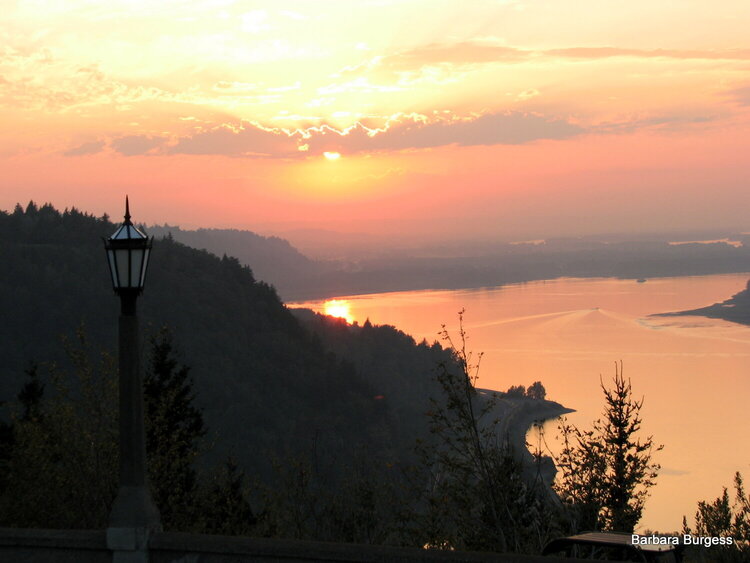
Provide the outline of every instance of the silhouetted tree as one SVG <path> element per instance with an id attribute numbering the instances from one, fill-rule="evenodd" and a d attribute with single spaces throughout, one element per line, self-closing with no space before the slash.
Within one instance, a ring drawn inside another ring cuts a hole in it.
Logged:
<path id="1" fill-rule="evenodd" d="M 544 400 L 546 396 L 546 390 L 540 381 L 536 381 L 529 386 L 526 391 L 526 396 L 531 399 Z"/>
<path id="2" fill-rule="evenodd" d="M 21 422 L 39 421 L 42 417 L 41 404 L 44 393 L 44 385 L 40 381 L 37 363 L 31 363 L 29 367 L 24 370 L 27 379 L 17 396 L 18 401 L 23 409 L 20 418 Z M 5 489 L 8 470 L 13 448 L 15 444 L 14 423 L 1 420 L 0 425 L 0 493 Z"/>
<path id="3" fill-rule="evenodd" d="M 149 361 L 144 378 L 144 394 L 146 441 L 150 479 L 155 501 L 161 513 L 162 523 L 166 529 L 190 526 L 195 508 L 197 484 L 197 475 L 193 463 L 199 451 L 199 441 L 206 433 L 201 411 L 194 405 L 195 395 L 188 367 L 178 363 L 173 347 L 172 336 L 168 329 L 162 328 L 151 340 Z"/>
<path id="4" fill-rule="evenodd" d="M 691 530 L 687 523 L 687 519 L 683 517 L 683 533 L 704 537 L 732 538 L 732 545 L 701 546 L 690 550 L 691 560 L 721 563 L 738 563 L 750 560 L 750 497 L 746 494 L 741 474 L 737 472 L 734 477 L 735 498 L 734 502 L 730 502 L 728 490 L 724 486 L 722 495 L 712 502 L 700 501 L 695 517 L 695 531 Z"/>
<path id="5" fill-rule="evenodd" d="M 240 470 L 235 460 L 230 457 L 226 459 L 221 469 L 214 472 L 213 479 L 206 485 L 207 489 L 200 502 L 200 512 L 198 516 L 200 523 L 200 531 L 204 533 L 235 535 L 248 534 L 256 524 L 256 519 L 247 498 L 247 490 L 244 472 Z"/>
<path id="6" fill-rule="evenodd" d="M 117 432 L 117 373 L 113 358 L 105 353 L 97 364 L 91 360 L 91 352 L 83 331 L 79 329 L 76 340 L 64 342 L 71 369 L 66 372 L 51 364 L 49 374 L 52 392 L 47 398 L 41 376 L 35 364 L 25 371 L 27 379 L 18 395 L 18 402 L 13 406 L 6 459 L 0 461 L 0 525 L 54 528 L 105 528 L 117 487 L 118 441 Z M 199 453 L 199 442 L 205 431 L 201 412 L 195 405 L 188 367 L 179 364 L 175 357 L 171 336 L 166 329 L 151 338 L 150 359 L 145 378 L 146 433 L 151 483 L 166 528 L 187 531 L 233 533 L 246 532 L 254 522 L 242 485 L 244 477 L 233 463 L 220 470 L 197 473 L 192 462 Z"/>
<path id="7" fill-rule="evenodd" d="M 562 477 L 556 485 L 558 495 L 571 506 L 572 525 L 575 530 L 596 529 L 631 532 L 641 517 L 645 501 L 660 469 L 660 465 L 652 461 L 652 454 L 662 449 L 662 445 L 656 446 L 651 435 L 642 441 L 637 436 L 641 427 L 640 412 L 644 401 L 633 399 L 630 381 L 624 379 L 621 366 L 616 366 L 612 389 L 601 385 L 605 398 L 604 419 L 595 420 L 592 430 L 583 431 L 563 420 L 559 428 L 562 434 L 563 448 L 556 462 Z"/>
<path id="8" fill-rule="evenodd" d="M 508 396 L 516 398 L 522 398 L 526 396 L 526 388 L 522 385 L 508 387 L 506 393 Z"/>
<path id="9" fill-rule="evenodd" d="M 116 371 L 113 360 L 108 354 L 102 354 L 98 362 L 92 361 L 83 331 L 79 329 L 76 340 L 64 343 L 70 368 L 68 372 L 51 365 L 49 374 L 52 391 L 50 398 L 43 396 L 44 387 L 35 367 L 26 371 L 28 380 L 24 385 L 12 415 L 13 442 L 5 472 L 6 487 L 0 496 L 0 522 L 6 526 L 70 528 L 101 528 L 106 526 L 108 513 L 116 491 L 117 460 L 116 389 Z"/>
<path id="10" fill-rule="evenodd" d="M 458 339 L 455 343 L 444 326 L 441 335 L 453 355 L 453 362 L 441 364 L 438 369 L 437 380 L 442 390 L 442 397 L 433 400 L 429 416 L 431 439 L 418 442 L 418 451 L 427 474 L 428 487 L 423 500 L 426 509 L 413 516 L 418 531 L 423 534 L 422 543 L 436 547 L 453 547 L 461 549 L 522 552 L 538 552 L 554 532 L 554 510 L 540 489 L 522 479 L 522 467 L 498 430 L 499 420 L 495 418 L 498 397 L 493 393 L 483 393 L 476 388 L 481 360 L 481 353 L 475 356 L 466 349 L 466 336 L 462 311 L 459 315 Z"/>

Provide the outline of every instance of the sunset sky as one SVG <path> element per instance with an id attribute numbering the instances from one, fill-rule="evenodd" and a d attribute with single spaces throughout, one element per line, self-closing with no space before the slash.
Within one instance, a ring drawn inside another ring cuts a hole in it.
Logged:
<path id="1" fill-rule="evenodd" d="M 308 227 L 360 232 L 537 238 L 560 234 L 726 228 L 750 231 L 750 3 L 745 0 L 631 0 L 627 2 L 544 0 L 286 0 L 282 2 L 215 0 L 101 0 L 0 1 L 0 209 L 31 200 L 119 216 L 125 193 L 132 199 L 134 219 L 149 223 L 246 228 L 261 232 Z"/>

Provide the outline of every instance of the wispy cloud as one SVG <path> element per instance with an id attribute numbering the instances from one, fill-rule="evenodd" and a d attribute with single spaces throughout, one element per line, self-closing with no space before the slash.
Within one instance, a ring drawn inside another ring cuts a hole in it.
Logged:
<path id="1" fill-rule="evenodd" d="M 480 42 L 462 42 L 451 44 L 434 44 L 400 52 L 380 59 L 379 64 L 392 70 L 397 71 L 412 70 L 425 65 L 440 64 L 464 64 L 502 62 L 516 63 L 526 60 L 533 56 L 534 52 L 516 48 Z"/>
<path id="2" fill-rule="evenodd" d="M 167 138 L 161 137 L 154 137 L 142 135 L 131 135 L 113 139 L 110 144 L 114 150 L 126 156 L 133 156 L 146 154 L 164 144 Z"/>
<path id="3" fill-rule="evenodd" d="M 716 115 L 701 115 L 676 114 L 672 115 L 655 115 L 648 117 L 634 117 L 630 119 L 600 123 L 589 128 L 589 132 L 600 134 L 627 134 L 642 130 L 681 130 L 687 127 L 709 123 L 717 121 L 720 117 Z"/>
<path id="4" fill-rule="evenodd" d="M 433 44 L 402 51 L 386 56 L 376 57 L 359 65 L 343 69 L 341 74 L 356 73 L 377 68 L 394 72 L 402 72 L 415 71 L 425 66 L 448 65 L 459 66 L 496 63 L 515 64 L 532 60 L 557 59 L 566 59 L 572 61 L 596 60 L 614 58 L 665 59 L 688 60 L 714 60 L 743 61 L 750 60 L 750 49 L 703 50 L 655 49 L 639 49 L 608 46 L 594 47 L 575 47 L 540 50 L 528 49 L 502 45 L 492 41 L 466 41 L 454 43 Z"/>
<path id="5" fill-rule="evenodd" d="M 68 150 L 63 153 L 64 156 L 80 156 L 94 154 L 101 152 L 105 146 L 105 141 L 95 141 L 84 143 L 76 147 L 72 148 Z"/>
<path id="6" fill-rule="evenodd" d="M 741 106 L 750 106 L 750 85 L 745 85 L 724 92 L 725 97 L 729 98 L 733 102 Z"/>
<path id="7" fill-rule="evenodd" d="M 646 58 L 646 59 L 661 58 L 689 60 L 750 60 L 750 49 L 706 50 L 653 49 L 633 49 L 613 47 L 575 47 L 571 48 L 554 49 L 537 52 L 544 56 L 574 59 L 586 59 L 590 60 L 617 57 Z"/>

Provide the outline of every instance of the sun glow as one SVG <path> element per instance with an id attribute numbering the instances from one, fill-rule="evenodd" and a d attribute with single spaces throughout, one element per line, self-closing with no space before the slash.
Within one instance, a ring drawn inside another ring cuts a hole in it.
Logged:
<path id="1" fill-rule="evenodd" d="M 339 300 L 335 299 L 324 302 L 324 313 L 327 315 L 338 318 L 343 318 L 350 324 L 354 321 L 350 308 L 350 303 L 345 300 Z"/>
<path id="2" fill-rule="evenodd" d="M 337 152 L 324 152 L 324 156 L 327 160 L 332 161 L 338 160 L 341 156 L 341 154 Z"/>

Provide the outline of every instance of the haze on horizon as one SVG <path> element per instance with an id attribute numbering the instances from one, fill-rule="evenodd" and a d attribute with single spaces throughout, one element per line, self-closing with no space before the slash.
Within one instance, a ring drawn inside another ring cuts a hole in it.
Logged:
<path id="1" fill-rule="evenodd" d="M 194 227 L 231 227 L 261 231 L 312 228 L 370 233 L 527 239 L 618 232 L 662 232 L 729 228 L 749 231 L 750 51 L 746 31 L 750 21 L 750 4 L 744 1 L 666 0 L 656 3 L 639 0 L 617 4 L 583 0 L 574 6 L 561 0 L 476 0 L 469 9 L 458 1 L 409 0 L 246 2 L 227 0 L 18 1 L 5 2 L 0 34 L 0 209 L 31 200 L 119 216 L 123 195 L 128 192 L 138 221 Z"/>

